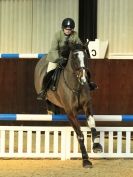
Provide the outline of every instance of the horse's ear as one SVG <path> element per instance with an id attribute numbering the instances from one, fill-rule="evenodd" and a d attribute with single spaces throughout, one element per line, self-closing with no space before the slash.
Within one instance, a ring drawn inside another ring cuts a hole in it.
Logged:
<path id="1" fill-rule="evenodd" d="M 85 43 L 84 45 L 83 43 L 84 49 L 88 48 L 89 40 L 88 38 Z"/>
<path id="2" fill-rule="evenodd" d="M 86 39 L 86 43 L 84 45 L 88 47 L 89 41 L 89 39 Z"/>
<path id="3" fill-rule="evenodd" d="M 88 48 L 86 47 L 88 46 L 84 45 L 82 46 L 83 50 L 86 50 Z"/>
<path id="4" fill-rule="evenodd" d="M 85 49 L 89 59 L 90 57 L 90 53 L 88 48 L 89 40 L 90 39 L 87 39 L 85 44 L 83 45 L 84 47 L 84 51 Z"/>

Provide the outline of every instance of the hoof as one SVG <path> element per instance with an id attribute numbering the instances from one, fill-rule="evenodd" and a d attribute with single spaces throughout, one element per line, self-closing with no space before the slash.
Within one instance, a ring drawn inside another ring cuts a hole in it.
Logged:
<path id="1" fill-rule="evenodd" d="M 88 160 L 83 160 L 83 167 L 86 168 L 92 168 L 92 163 Z"/>
<path id="2" fill-rule="evenodd" d="M 100 143 L 94 143 L 93 146 L 93 152 L 95 153 L 99 153 L 103 152 L 103 151 L 102 147 Z"/>

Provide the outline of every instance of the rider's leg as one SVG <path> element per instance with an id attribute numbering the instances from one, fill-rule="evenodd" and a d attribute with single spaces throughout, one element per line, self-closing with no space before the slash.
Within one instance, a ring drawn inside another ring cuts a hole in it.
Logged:
<path id="1" fill-rule="evenodd" d="M 39 93 L 37 98 L 38 100 L 42 100 L 45 99 L 47 91 L 51 83 L 52 76 L 54 72 L 56 67 L 57 67 L 57 64 L 55 63 L 49 62 L 48 65 L 47 69 L 47 73 L 45 77 L 43 79 L 42 89 L 41 89 L 40 93 Z"/>
<path id="2" fill-rule="evenodd" d="M 50 87 L 52 91 L 56 91 L 58 84 L 60 76 L 60 74 L 65 65 L 66 65 L 67 61 L 66 59 L 62 58 L 61 58 L 58 63 L 55 63 L 49 62 L 48 66 L 47 71 L 48 74 L 45 77 L 43 83 L 43 87 L 41 91 L 38 96 L 38 100 L 41 100 L 45 98 L 46 97 L 47 89 Z M 52 75 L 51 73 L 52 71 Z"/>
<path id="3" fill-rule="evenodd" d="M 90 89 L 90 90 L 94 90 L 98 88 L 97 84 L 91 81 L 90 80 L 91 76 L 89 70 L 87 73 L 88 81 Z"/>
<path id="4" fill-rule="evenodd" d="M 42 89 L 41 89 L 40 93 L 39 93 L 37 98 L 38 100 L 42 100 L 45 99 L 47 91 L 49 88 L 52 80 L 52 76 L 55 70 L 50 70 L 52 71 L 49 71 L 43 79 Z"/>
<path id="5" fill-rule="evenodd" d="M 52 91 L 56 91 L 57 89 L 58 84 L 60 76 L 61 71 L 62 69 L 57 67 L 55 70 L 55 72 L 52 77 L 51 89 Z"/>
<path id="6" fill-rule="evenodd" d="M 60 58 L 57 64 L 57 66 L 54 73 L 52 77 L 51 89 L 52 91 L 56 91 L 57 89 L 58 84 L 61 72 L 63 70 L 67 63 L 67 59 L 65 58 Z"/>

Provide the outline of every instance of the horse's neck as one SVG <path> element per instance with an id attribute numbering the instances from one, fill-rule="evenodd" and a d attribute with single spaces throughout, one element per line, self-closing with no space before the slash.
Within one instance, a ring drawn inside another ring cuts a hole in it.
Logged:
<path id="1" fill-rule="evenodd" d="M 78 81 L 74 73 L 74 71 L 71 65 L 71 60 L 69 59 L 67 64 L 64 70 L 64 75 L 65 79 L 70 86 L 71 84 L 71 87 L 75 88 L 77 86 L 78 82 Z"/>
<path id="2" fill-rule="evenodd" d="M 71 64 L 71 59 L 72 61 L 71 57 L 72 59 L 72 53 L 70 52 L 67 64 L 65 68 L 67 69 L 65 70 L 69 70 L 70 73 L 73 73 L 73 70 Z"/>
<path id="3" fill-rule="evenodd" d="M 66 71 L 68 72 L 69 70 L 70 74 L 73 73 L 73 69 L 72 68 L 70 59 L 68 59 L 67 66 L 66 64 L 65 71 Z"/>
<path id="4" fill-rule="evenodd" d="M 72 60 L 71 58 L 71 54 L 70 54 L 67 64 L 65 68 L 65 72 L 70 76 L 73 77 L 74 70 L 73 69 L 71 64 Z"/>

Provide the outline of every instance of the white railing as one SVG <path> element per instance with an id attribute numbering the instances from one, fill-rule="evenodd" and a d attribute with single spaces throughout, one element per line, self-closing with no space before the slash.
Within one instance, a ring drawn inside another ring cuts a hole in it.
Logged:
<path id="1" fill-rule="evenodd" d="M 14 126 L 0 126 L 0 157 L 8 158 L 59 158 L 63 160 L 73 158 L 81 158 L 81 154 L 79 148 L 76 135 L 71 127 L 48 127 Z M 89 157 L 100 158 L 108 158 L 115 157 L 122 158 L 133 158 L 133 139 L 132 141 L 133 133 L 133 127 L 98 127 L 97 130 L 100 135 L 100 141 L 103 147 L 103 153 L 93 153 L 92 150 L 91 134 L 89 128 L 85 127 L 81 127 L 84 135 L 85 143 Z"/>

